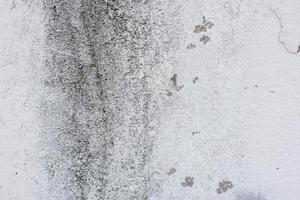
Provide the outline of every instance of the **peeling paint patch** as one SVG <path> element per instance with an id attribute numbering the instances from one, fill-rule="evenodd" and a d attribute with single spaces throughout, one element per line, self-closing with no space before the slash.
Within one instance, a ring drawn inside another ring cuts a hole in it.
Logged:
<path id="1" fill-rule="evenodd" d="M 216 190 L 218 194 L 220 194 L 224 193 L 230 189 L 234 188 L 233 187 L 233 185 L 231 181 L 222 180 L 224 181 L 220 182 L 219 182 L 218 186 L 220 187 Z"/>

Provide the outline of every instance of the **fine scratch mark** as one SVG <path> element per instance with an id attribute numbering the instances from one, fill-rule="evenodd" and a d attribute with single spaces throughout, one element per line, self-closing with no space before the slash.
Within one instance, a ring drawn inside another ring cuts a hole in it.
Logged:
<path id="1" fill-rule="evenodd" d="M 300 45 L 299 43 L 297 51 L 293 51 L 289 50 L 285 43 L 285 41 L 284 43 L 281 39 L 281 36 L 283 28 L 282 20 L 278 13 L 279 12 L 277 12 L 274 10 L 272 10 L 278 20 L 278 21 L 280 25 L 280 31 L 278 33 L 278 42 L 281 43 L 284 48 L 288 53 L 292 54 L 296 54 L 300 52 Z"/>

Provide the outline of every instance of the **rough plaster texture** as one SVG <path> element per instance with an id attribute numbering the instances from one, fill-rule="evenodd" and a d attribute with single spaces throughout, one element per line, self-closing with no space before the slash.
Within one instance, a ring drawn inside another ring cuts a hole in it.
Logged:
<path id="1" fill-rule="evenodd" d="M 172 0 L 126 0 L 0 0 L 0 199 L 7 200 L 213 200 L 299 200 L 300 169 L 300 56 L 300 2 L 296 0 Z"/>

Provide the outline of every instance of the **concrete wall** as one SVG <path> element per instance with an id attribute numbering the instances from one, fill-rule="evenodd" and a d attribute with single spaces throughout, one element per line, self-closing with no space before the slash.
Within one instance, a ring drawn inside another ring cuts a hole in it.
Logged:
<path id="1" fill-rule="evenodd" d="M 138 0 L 121 1 L 107 0 L 0 0 L 0 200 L 164 200 L 283 200 L 298 200 L 300 195 L 300 156 L 300 56 L 300 2 L 296 0 L 188 0 L 184 1 Z"/>

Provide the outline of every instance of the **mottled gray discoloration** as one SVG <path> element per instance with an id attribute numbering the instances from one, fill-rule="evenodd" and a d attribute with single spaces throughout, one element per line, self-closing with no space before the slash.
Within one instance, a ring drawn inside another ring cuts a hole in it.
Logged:
<path id="1" fill-rule="evenodd" d="M 180 184 L 184 187 L 193 187 L 194 183 L 194 178 L 189 176 L 187 176 L 186 178 L 185 176 L 184 182 L 183 182 Z"/>
<path id="2" fill-rule="evenodd" d="M 219 182 L 218 186 L 220 187 L 216 190 L 218 194 L 220 194 L 224 193 L 230 189 L 234 188 L 233 187 L 233 185 L 231 181 L 224 180 L 221 182 Z"/>

